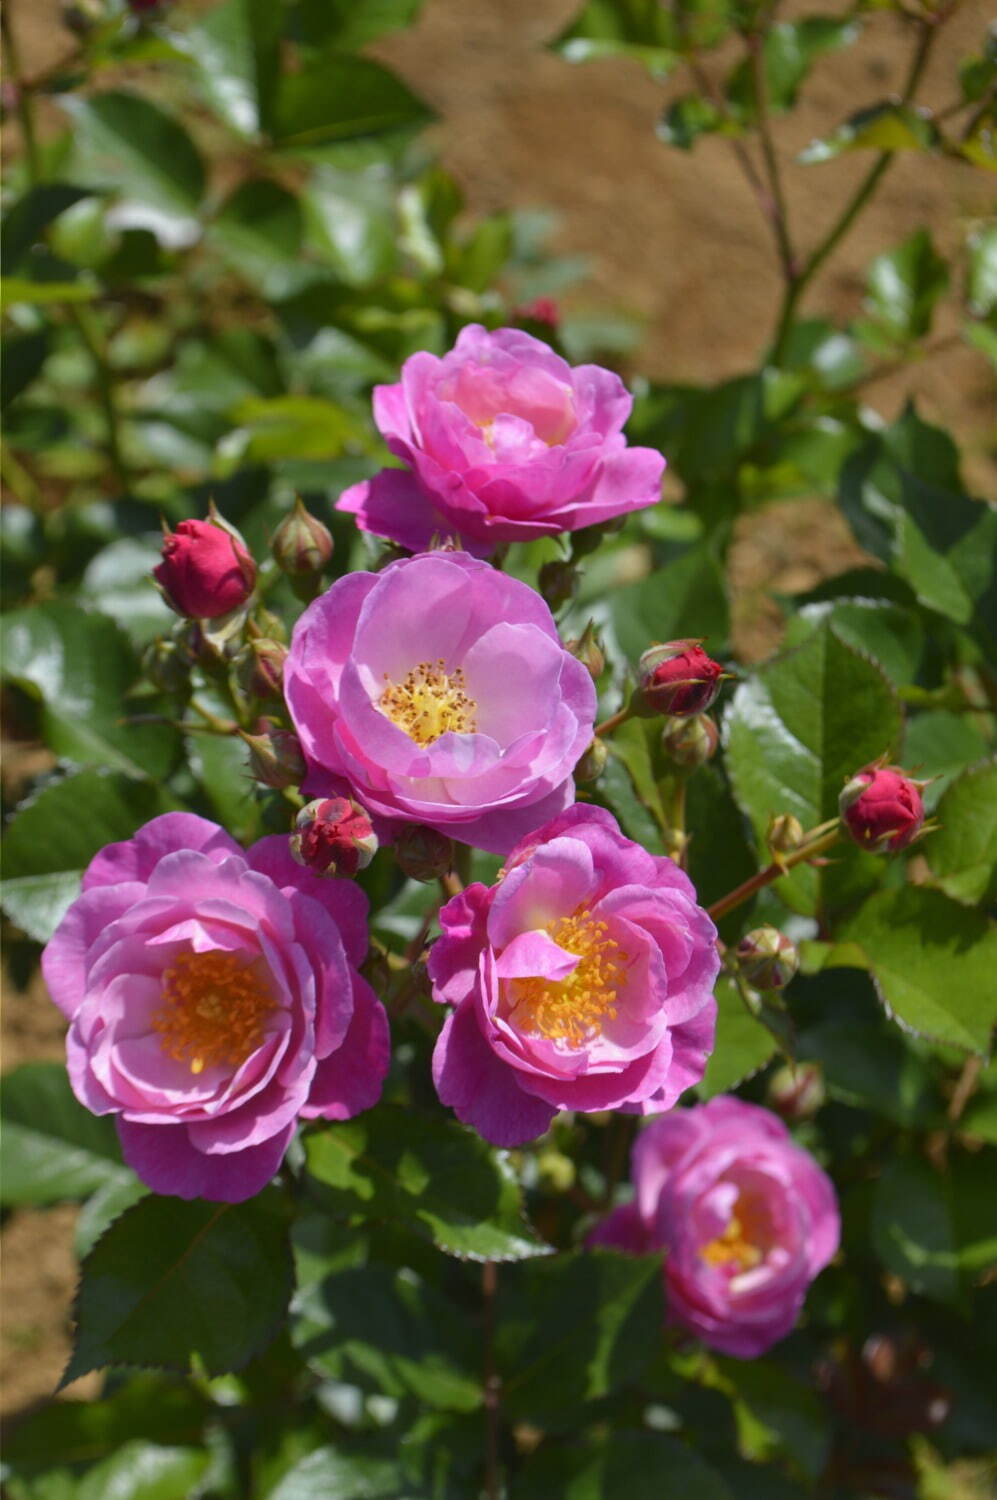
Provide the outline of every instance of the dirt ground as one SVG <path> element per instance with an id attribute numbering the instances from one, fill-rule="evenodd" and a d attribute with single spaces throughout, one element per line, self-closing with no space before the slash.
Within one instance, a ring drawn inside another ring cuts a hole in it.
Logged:
<path id="1" fill-rule="evenodd" d="M 579 0 L 427 0 L 416 26 L 383 41 L 377 50 L 441 115 L 430 135 L 446 166 L 459 178 L 472 210 L 544 205 L 559 214 L 554 248 L 589 258 L 589 275 L 571 295 L 572 305 L 626 310 L 648 329 L 634 367 L 658 379 L 714 380 L 750 368 L 771 334 L 781 288 L 769 234 L 725 140 L 705 138 L 691 154 L 665 148 L 654 137 L 654 123 L 665 104 L 688 86 L 681 77 L 658 84 L 637 64 L 615 58 L 575 68 L 544 48 L 578 9 Z M 814 168 L 792 164 L 796 152 L 861 106 L 897 91 L 909 62 L 910 44 L 895 16 L 874 13 L 858 46 L 820 60 L 794 113 L 773 123 L 783 161 L 791 225 L 803 250 L 817 242 L 869 164 L 865 152 Z M 6 1313 L 2 1328 L 3 1381 L 0 1409 L 11 1412 L 52 1391 L 68 1350 L 68 1314 L 75 1272 L 71 1248 L 73 1210 L 13 1214 L 2 1230 Z M 867 261 L 918 226 L 927 224 L 940 247 L 950 252 L 994 205 L 993 177 L 953 161 L 940 163 L 901 153 L 867 212 L 812 288 L 804 310 L 847 318 L 858 311 Z M 774 507 L 740 531 L 732 561 L 738 646 L 750 657 L 766 654 L 778 637 L 768 589 L 806 587 L 852 563 L 859 555 L 835 512 L 817 503 Z M 925 415 L 957 430 L 966 447 L 966 477 L 983 494 L 997 495 L 993 381 L 982 358 L 954 341 L 917 369 L 869 388 L 868 402 L 888 418 L 914 393 Z M 6 1000 L 4 1065 L 61 1054 L 60 1019 L 38 984 Z M 965 0 L 939 40 L 921 91 L 923 101 L 942 108 L 953 100 L 956 62 L 979 48 L 991 8 L 981 0 Z M 57 0 L 6 0 L 29 74 L 69 49 Z M 947 310 L 936 328 L 940 343 L 956 331 L 957 318 Z M 783 12 L 846 9 L 833 0 L 827 6 L 788 4 Z M 73 1394 L 93 1394 L 92 1377 Z"/>

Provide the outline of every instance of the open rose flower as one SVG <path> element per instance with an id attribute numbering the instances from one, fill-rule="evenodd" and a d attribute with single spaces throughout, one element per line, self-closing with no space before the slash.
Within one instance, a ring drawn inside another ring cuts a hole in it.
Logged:
<path id="1" fill-rule="evenodd" d="M 686 875 L 668 858 L 652 856 L 622 835 L 611 813 L 579 804 L 533 833 L 514 849 L 495 887 L 472 884 L 440 911 L 442 935 L 430 951 L 429 968 L 435 999 L 453 1006 L 434 1051 L 433 1072 L 439 1098 L 487 1139 L 501 1146 L 514 1146 L 544 1133 L 558 1110 L 652 1112 L 670 1108 L 685 1088 L 699 1081 L 713 1043 L 716 1013 L 712 990 L 719 964 L 715 930 Z"/>
<path id="2" fill-rule="evenodd" d="M 463 329 L 453 350 L 441 358 L 420 351 L 405 362 L 399 384 L 374 387 L 374 418 L 391 452 L 410 467 L 388 469 L 343 493 L 336 508 L 354 514 L 360 527 L 415 551 L 427 548 L 434 534 L 458 538 L 469 551 L 484 557 L 500 543 L 529 540 L 602 523 L 660 501 L 664 458 L 652 449 L 628 447 L 622 432 L 633 401 L 618 377 L 596 365 L 571 366 L 541 341 L 516 328 L 489 332 L 477 324 Z"/>
<path id="3" fill-rule="evenodd" d="M 265 837 L 245 852 L 221 828 L 192 814 L 172 813 L 151 820 L 129 841 L 108 846 L 90 863 L 77 898 L 44 951 L 43 970 L 51 996 L 71 1021 L 67 1042 L 69 1077 L 76 1096 L 93 1114 L 114 1114 L 125 1160 L 154 1192 L 236 1203 L 260 1191 L 276 1171 L 300 1116 L 346 1119 L 377 1102 L 390 1057 L 385 1011 L 355 969 L 366 953 L 366 897 L 354 884 L 315 877 L 292 860 L 286 836 Z"/>
<path id="4" fill-rule="evenodd" d="M 651 1123 L 638 1137 L 631 1160 L 636 1202 L 616 1210 L 590 1237 L 590 1243 L 614 1246 L 636 1253 L 664 1248 L 669 1317 L 717 1350 L 741 1358 L 755 1358 L 792 1331 L 811 1282 L 833 1257 L 839 1243 L 840 1225 L 835 1191 L 827 1175 L 807 1152 L 793 1142 L 784 1124 L 768 1111 L 726 1095 Z"/>
<path id="5" fill-rule="evenodd" d="M 592 738 L 596 701 L 591 675 L 561 644 L 549 609 L 531 588 L 462 553 L 435 552 L 396 562 L 377 574 L 362 572 L 347 575 L 311 604 L 297 624 L 285 670 L 286 698 L 309 765 L 305 791 L 314 797 L 354 793 L 374 817 L 379 837 L 392 837 L 404 823 L 418 823 L 484 849 L 505 854 L 521 836 L 573 801 L 572 769 Z"/>

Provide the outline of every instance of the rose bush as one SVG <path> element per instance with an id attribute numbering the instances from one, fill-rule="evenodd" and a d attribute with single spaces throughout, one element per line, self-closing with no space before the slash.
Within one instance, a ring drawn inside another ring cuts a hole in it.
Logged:
<path id="1" fill-rule="evenodd" d="M 299 1117 L 345 1119 L 377 1102 L 388 1063 L 388 1029 L 384 1009 L 357 970 L 366 950 L 366 900 L 355 884 L 320 881 L 292 860 L 286 836 L 266 837 L 244 852 L 221 828 L 191 814 L 171 813 L 151 820 L 129 841 L 108 846 L 89 864 L 81 895 L 70 907 L 42 956 L 49 993 L 70 1021 L 67 1049 L 69 1076 L 78 1099 L 93 1113 L 114 1115 L 125 1159 L 155 1192 L 235 1203 L 258 1193 L 278 1168 Z"/>
<path id="2" fill-rule="evenodd" d="M 629 448 L 621 432 L 633 402 L 617 375 L 594 365 L 573 368 L 544 343 L 517 329 L 488 330 L 474 324 L 463 329 L 454 348 L 441 359 L 428 353 L 415 354 L 404 363 L 400 384 L 374 388 L 374 418 L 391 451 L 410 467 L 385 469 L 373 479 L 348 488 L 336 507 L 355 516 L 360 527 L 418 552 L 436 535 L 456 538 L 473 554 L 486 557 L 500 544 L 554 535 L 601 523 L 660 501 L 664 458 L 651 448 Z"/>

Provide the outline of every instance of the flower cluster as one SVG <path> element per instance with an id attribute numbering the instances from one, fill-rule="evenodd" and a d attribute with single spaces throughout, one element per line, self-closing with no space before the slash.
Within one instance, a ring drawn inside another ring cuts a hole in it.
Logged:
<path id="1" fill-rule="evenodd" d="M 793 1142 L 784 1124 L 767 1110 L 724 1095 L 692 1109 L 682 1109 L 650 1124 L 636 1140 L 632 1163 L 635 1202 L 618 1209 L 591 1234 L 590 1244 L 612 1246 L 635 1253 L 665 1249 L 665 1279 L 669 1317 L 719 1351 L 742 1358 L 757 1357 L 792 1330 L 810 1284 L 838 1250 L 840 1227 L 835 1193 L 828 1177 L 809 1154 Z"/>

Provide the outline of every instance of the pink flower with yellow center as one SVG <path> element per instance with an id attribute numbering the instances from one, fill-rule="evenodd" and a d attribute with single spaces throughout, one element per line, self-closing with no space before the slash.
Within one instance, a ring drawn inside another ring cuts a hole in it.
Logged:
<path id="1" fill-rule="evenodd" d="M 336 508 L 354 514 L 360 527 L 417 552 L 427 547 L 435 535 L 458 538 L 468 551 L 484 557 L 501 543 L 527 540 L 591 526 L 660 501 L 664 458 L 652 449 L 628 447 L 622 432 L 633 401 L 617 376 L 596 365 L 572 367 L 543 342 L 516 328 L 491 332 L 472 324 L 461 331 L 455 347 L 441 358 L 422 351 L 405 361 L 398 385 L 374 387 L 374 418 L 391 452 L 409 467 L 388 469 L 344 492 Z"/>
<path id="2" fill-rule="evenodd" d="M 836 1252 L 841 1232 L 834 1187 L 817 1162 L 792 1140 L 785 1125 L 770 1112 L 727 1095 L 652 1122 L 638 1137 L 631 1162 L 636 1201 L 617 1210 L 592 1233 L 589 1243 L 613 1246 L 637 1253 L 664 1248 L 669 1318 L 719 1351 L 742 1358 L 757 1357 L 793 1330 L 810 1284 Z"/>
<path id="3" fill-rule="evenodd" d="M 440 911 L 442 935 L 430 951 L 429 971 L 436 1000 L 453 1006 L 434 1051 L 433 1072 L 440 1099 L 487 1139 L 501 1146 L 514 1146 L 544 1133 L 558 1110 L 652 1112 L 669 1108 L 686 1088 L 700 1080 L 713 1040 L 716 1011 L 712 990 L 719 966 L 714 925 L 697 903 L 692 883 L 670 859 L 652 856 L 622 835 L 611 813 L 579 804 L 535 831 L 513 849 L 496 886 L 471 885 Z"/>
<path id="4" fill-rule="evenodd" d="M 293 861 L 286 836 L 265 837 L 244 852 L 220 827 L 188 813 L 170 813 L 148 822 L 131 840 L 106 847 L 88 866 L 81 895 L 72 905 L 43 953 L 43 971 L 51 996 L 68 1018 L 67 1057 L 71 1087 L 92 1113 L 114 1115 L 125 1160 L 155 1192 L 236 1203 L 260 1191 L 279 1165 L 299 1117 L 348 1118 L 378 1101 L 390 1058 L 384 1009 L 357 971 L 367 948 L 365 895 L 352 882 L 319 879 Z"/>
<path id="5" fill-rule="evenodd" d="M 355 794 L 373 818 L 378 837 L 396 837 L 405 824 L 418 824 L 498 854 L 574 799 L 573 768 L 592 739 L 597 696 L 589 673 L 562 645 L 547 604 L 528 586 L 463 553 L 439 551 L 396 562 L 378 573 L 349 573 L 310 605 L 296 625 L 285 670 L 286 697 L 308 764 L 305 792 L 321 797 Z"/>

